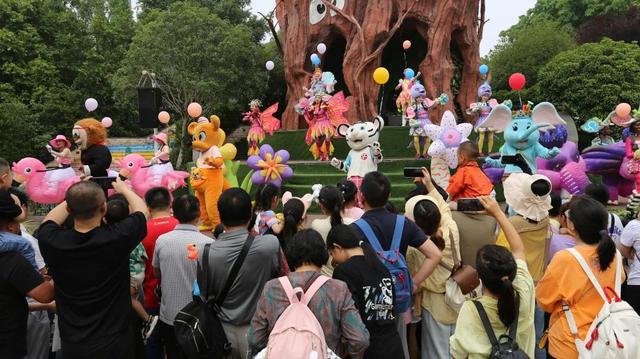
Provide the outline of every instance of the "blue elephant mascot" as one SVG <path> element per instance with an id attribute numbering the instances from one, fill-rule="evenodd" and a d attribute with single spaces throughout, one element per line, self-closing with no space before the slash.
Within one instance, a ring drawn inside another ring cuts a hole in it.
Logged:
<path id="1" fill-rule="evenodd" d="M 487 166 L 505 168 L 504 174 L 528 172 L 535 174 L 537 170 L 536 158 L 552 159 L 562 151 L 556 147 L 548 149 L 539 143 L 541 129 L 551 128 L 555 125 L 566 125 L 565 121 L 560 117 L 552 103 L 544 102 L 534 107 L 531 112 L 529 105 L 524 105 L 522 109 L 513 113 L 509 107 L 503 104 L 497 105 L 491 112 L 485 122 L 487 126 L 504 131 L 504 144 L 500 151 L 500 159 L 486 158 Z M 519 160 L 514 162 L 515 157 Z M 528 167 L 529 171 L 524 170 Z M 519 161 L 525 163 L 517 163 Z"/>

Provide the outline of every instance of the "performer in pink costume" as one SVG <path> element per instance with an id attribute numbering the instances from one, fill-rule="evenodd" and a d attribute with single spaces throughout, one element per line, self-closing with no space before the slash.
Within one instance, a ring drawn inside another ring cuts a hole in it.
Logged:
<path id="1" fill-rule="evenodd" d="M 56 162 L 60 168 L 65 168 L 70 167 L 72 163 L 71 144 L 64 135 L 59 135 L 52 139 L 46 147 L 48 151 L 54 158 Z"/>
<path id="2" fill-rule="evenodd" d="M 625 142 L 626 146 L 626 157 L 629 159 L 628 166 L 629 173 L 634 176 L 635 186 L 635 196 L 640 195 L 640 116 L 636 116 L 624 125 L 629 126 L 631 131 Z"/>
<path id="3" fill-rule="evenodd" d="M 274 104 L 263 112 L 260 111 L 261 103 L 259 100 L 252 100 L 249 105 L 250 107 L 250 111 L 243 114 L 243 122 L 248 123 L 251 125 L 250 129 L 247 135 L 247 140 L 249 147 L 248 152 L 248 156 L 255 155 L 259 153 L 258 145 L 264 141 L 266 134 L 273 135 L 273 133 L 279 129 L 281 125 L 280 120 L 274 117 L 273 115 L 278 109 L 278 103 Z"/>

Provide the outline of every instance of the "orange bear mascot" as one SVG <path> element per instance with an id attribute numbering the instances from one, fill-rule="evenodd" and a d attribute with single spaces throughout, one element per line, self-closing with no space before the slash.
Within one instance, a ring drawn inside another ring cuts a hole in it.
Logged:
<path id="1" fill-rule="evenodd" d="M 191 184 L 199 201 L 201 210 L 200 221 L 201 219 L 200 230 L 205 231 L 211 231 L 220 221 L 217 206 L 217 202 L 222 192 L 232 186 L 224 180 L 225 160 L 233 161 L 238 151 L 233 144 L 223 144 L 226 139 L 226 134 L 220 127 L 220 118 L 214 115 L 208 120 L 202 118 L 197 122 L 189 124 L 188 131 L 192 138 L 192 146 L 194 151 L 201 152 L 196 162 L 196 167 L 192 169 Z"/>

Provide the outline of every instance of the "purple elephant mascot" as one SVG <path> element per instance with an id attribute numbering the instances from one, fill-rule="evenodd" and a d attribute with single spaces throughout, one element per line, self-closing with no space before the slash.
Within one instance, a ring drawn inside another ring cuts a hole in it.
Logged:
<path id="1" fill-rule="evenodd" d="M 624 197 L 631 195 L 634 186 L 633 177 L 628 171 L 626 154 L 626 150 L 624 142 L 618 142 L 604 146 L 596 146 L 585 149 L 582 154 L 582 158 L 585 160 L 587 173 L 602 176 L 602 183 L 608 187 L 610 204 L 617 204 L 619 196 Z"/>
<path id="2" fill-rule="evenodd" d="M 560 154 L 552 159 L 547 160 L 541 158 L 537 158 L 538 174 L 544 175 L 550 179 L 554 191 L 560 191 L 565 195 L 562 197 L 567 197 L 566 194 L 573 195 L 581 194 L 590 183 L 589 178 L 586 173 L 587 167 L 585 161 L 580 155 L 578 147 L 576 143 L 569 141 L 562 145 Z"/>

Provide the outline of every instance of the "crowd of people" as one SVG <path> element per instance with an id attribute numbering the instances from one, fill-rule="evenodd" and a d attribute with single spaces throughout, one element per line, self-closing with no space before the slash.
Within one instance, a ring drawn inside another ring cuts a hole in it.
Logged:
<path id="1" fill-rule="evenodd" d="M 153 188 L 141 199 L 119 177 L 112 185 L 116 194 L 107 198 L 102 188 L 90 180 L 71 185 L 63 201 L 49 212 L 32 235 L 22 225 L 29 215 L 28 198 L 13 185 L 9 164 L 0 158 L 0 358 L 149 358 L 188 359 L 176 334 L 176 315 L 197 296 L 219 304 L 217 312 L 229 346 L 224 358 L 285 357 L 278 341 L 283 327 L 296 328 L 295 321 L 309 318 L 286 315 L 295 302 L 305 304 L 318 322 L 328 352 L 309 357 L 346 358 L 486 358 L 496 351 L 494 339 L 508 337 L 514 350 L 530 358 L 578 358 L 575 337 L 583 339 L 604 302 L 590 275 L 591 271 L 602 288 L 612 288 L 638 312 L 640 305 L 640 219 L 624 225 L 618 216 L 607 213 L 607 187 L 592 183 L 584 194 L 563 200 L 551 191 L 551 182 L 541 175 L 513 174 L 504 180 L 506 206 L 500 206 L 493 197 L 493 187 L 476 164 L 478 146 L 472 143 L 459 147 L 460 168 L 447 189 L 437 186 L 423 167 L 421 177 L 410 179 L 416 186 L 406 197 L 405 208 L 397 209 L 389 200 L 393 183 L 381 172 L 366 174 L 359 190 L 349 180 L 321 188 L 317 200 L 322 216 L 308 221 L 309 199 L 295 197 L 268 183 L 257 188 L 254 198 L 240 188 L 224 190 L 217 203 L 221 223 L 212 234 L 198 231 L 200 202 L 190 194 L 173 197 L 165 188 Z M 473 269 L 482 285 L 462 295 L 462 284 L 453 280 L 462 263 Z M 468 211 L 456 207 L 456 200 L 473 198 L 484 211 Z M 238 260 L 241 265 L 228 286 L 229 271 Z M 305 348 L 300 338 L 289 350 Z M 360 195 L 364 209 L 356 206 Z"/>

